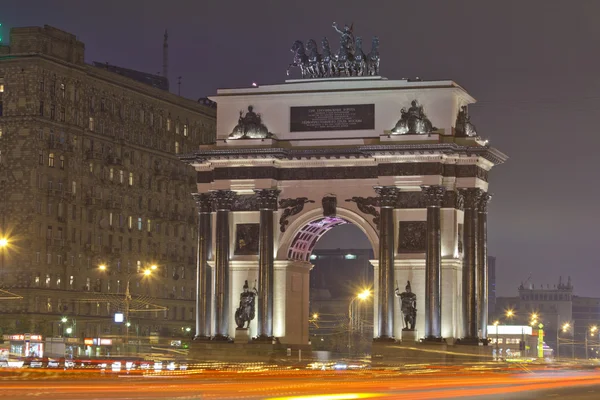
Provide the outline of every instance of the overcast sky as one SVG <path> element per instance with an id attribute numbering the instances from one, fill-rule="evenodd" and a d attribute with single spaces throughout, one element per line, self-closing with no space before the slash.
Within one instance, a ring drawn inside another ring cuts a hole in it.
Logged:
<path id="1" fill-rule="evenodd" d="M 355 33 L 369 42 L 373 35 L 380 36 L 381 74 L 390 79 L 418 76 L 426 80 L 454 79 L 479 101 L 469 109 L 479 133 L 511 158 L 490 173 L 490 191 L 495 196 L 489 209 L 489 252 L 497 257 L 497 286 L 499 294 L 514 295 L 519 282 L 532 274 L 534 283 L 557 284 L 559 275 L 572 276 L 577 295 L 598 295 L 599 261 L 598 227 L 600 222 L 597 147 L 600 143 L 597 119 L 600 114 L 599 74 L 600 1 L 507 1 L 434 1 L 274 0 L 270 1 L 184 0 L 106 0 L 98 2 L 75 0 L 1 0 L 0 17 L 5 41 L 10 27 L 49 24 L 77 35 L 86 44 L 86 61 L 101 61 L 154 73 L 162 70 L 162 41 L 165 28 L 169 29 L 171 91 L 177 92 L 176 77 L 182 76 L 181 95 L 195 99 L 216 93 L 216 88 L 249 86 L 254 80 L 261 84 L 282 82 L 292 55 L 289 50 L 294 40 L 336 36 L 330 23 L 354 23 Z M 366 238 L 356 238 L 366 244 Z"/>

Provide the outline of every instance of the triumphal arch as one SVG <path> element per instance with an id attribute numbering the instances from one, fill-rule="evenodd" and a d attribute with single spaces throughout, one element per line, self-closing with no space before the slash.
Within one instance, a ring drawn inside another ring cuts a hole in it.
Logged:
<path id="1" fill-rule="evenodd" d="M 379 75 L 378 39 L 374 37 L 370 54 L 363 53 L 361 38 L 354 38 L 352 28 L 337 29 L 342 47 L 333 55 L 325 38 L 319 51 L 315 41 L 293 43 L 294 61 L 289 67 L 298 68 L 300 77 L 280 84 L 220 90 L 211 99 L 217 103 L 217 141 L 181 158 L 196 169 L 198 193 L 194 194 L 199 211 L 197 337 L 226 341 L 236 337 L 236 312 L 241 293 L 255 287 L 256 317 L 249 322 L 249 342 L 270 342 L 275 339 L 286 344 L 308 344 L 309 278 L 311 252 L 321 235 L 339 224 L 352 223 L 362 229 L 374 248 L 374 336 L 378 341 L 459 339 L 474 343 L 487 336 L 487 227 L 488 182 L 491 168 L 507 159 L 480 137 L 468 114 L 468 105 L 476 101 L 454 81 L 390 80 Z M 404 330 L 402 309 L 393 291 L 409 281 L 419 303 L 414 332 Z"/>

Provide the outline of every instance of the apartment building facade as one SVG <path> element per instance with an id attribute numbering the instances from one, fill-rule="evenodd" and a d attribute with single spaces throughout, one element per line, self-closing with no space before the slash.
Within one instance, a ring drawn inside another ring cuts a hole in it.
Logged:
<path id="1" fill-rule="evenodd" d="M 195 150 L 201 144 L 214 142 L 215 108 L 168 93 L 166 78 L 99 63 L 84 63 L 84 44 L 71 34 L 48 26 L 11 29 L 10 45 L 0 47 L 0 234 L 9 241 L 0 251 L 0 288 L 21 296 L 21 300 L 0 301 L 0 328 L 3 333 L 35 332 L 47 336 L 63 335 L 67 324 L 73 336 L 81 338 L 123 333 L 123 324 L 114 323 L 114 313 L 126 311 L 135 334 L 145 336 L 159 333 L 165 336 L 179 335 L 194 325 L 197 211 L 190 194 L 195 191 L 195 171 L 178 160 L 178 155 Z M 132 300 L 124 299 L 128 285 Z"/>

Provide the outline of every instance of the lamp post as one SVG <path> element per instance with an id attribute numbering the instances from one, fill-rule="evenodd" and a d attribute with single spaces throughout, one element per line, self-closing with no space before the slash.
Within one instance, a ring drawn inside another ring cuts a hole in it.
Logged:
<path id="1" fill-rule="evenodd" d="M 559 358 L 560 354 L 560 339 L 559 332 L 562 330 L 563 333 L 565 333 L 571 328 L 570 323 L 566 322 L 565 322 L 559 330 L 557 327 L 557 359 Z M 572 354 L 574 357 L 574 350 L 572 346 Z"/>
<path id="2" fill-rule="evenodd" d="M 4 257 L 5 252 L 8 247 L 9 242 L 8 238 L 4 237 L 3 237 L 1 238 L 0 239 L 0 283 L 3 283 L 4 279 Z"/>
<path id="3" fill-rule="evenodd" d="M 352 307 L 354 303 L 357 299 L 361 301 L 365 300 L 371 296 L 371 291 L 368 289 L 366 289 L 361 292 L 352 298 L 349 304 L 348 311 L 349 318 L 348 341 L 348 349 L 349 354 L 352 346 L 352 336 L 354 329 L 354 322 L 353 311 Z"/>
<path id="4" fill-rule="evenodd" d="M 152 276 L 152 272 L 158 268 L 154 263 L 151 266 L 138 272 L 132 273 L 128 273 L 126 280 L 126 286 L 124 300 L 124 311 L 125 333 L 125 348 L 128 349 L 129 337 L 129 328 L 131 325 L 129 318 L 130 310 L 130 306 L 132 299 L 130 288 L 130 283 L 132 279 L 138 275 L 141 278 Z M 99 270 L 105 272 L 108 268 L 104 263 L 98 266 Z"/>

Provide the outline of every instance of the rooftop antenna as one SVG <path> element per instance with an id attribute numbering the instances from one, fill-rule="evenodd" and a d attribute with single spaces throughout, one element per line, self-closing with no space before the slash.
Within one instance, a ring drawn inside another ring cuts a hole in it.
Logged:
<path id="1" fill-rule="evenodd" d="M 178 94 L 180 97 L 180 93 L 181 83 L 182 78 L 180 75 L 178 78 Z"/>
<path id="2" fill-rule="evenodd" d="M 168 82 L 168 33 L 166 29 L 165 29 L 163 45 L 163 67 L 162 74 L 167 80 Z"/>

